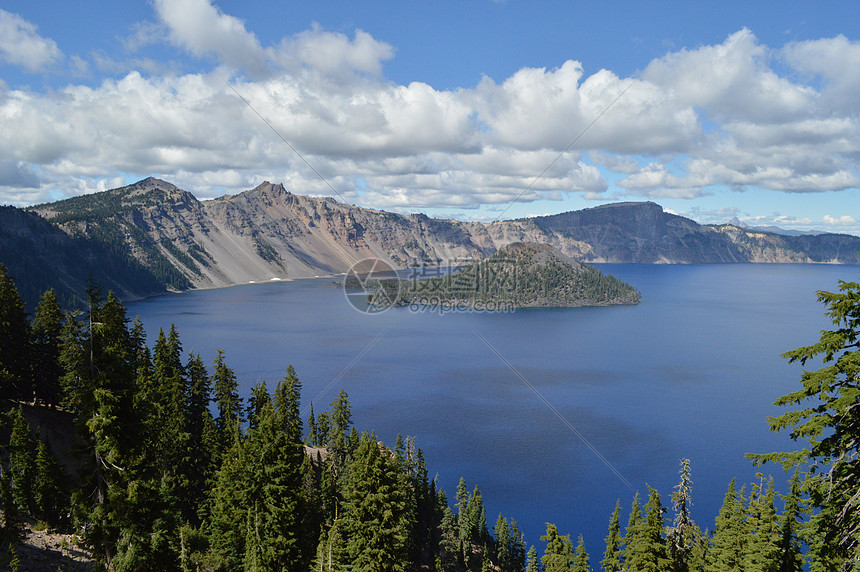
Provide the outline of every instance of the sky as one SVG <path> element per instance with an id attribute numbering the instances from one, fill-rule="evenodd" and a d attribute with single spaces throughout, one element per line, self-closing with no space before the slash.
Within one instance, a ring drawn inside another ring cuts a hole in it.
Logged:
<path id="1" fill-rule="evenodd" d="M 737 220 L 752 226 L 775 225 L 783 228 L 860 234 L 860 23 L 855 2 L 544 2 L 494 1 L 386 2 L 181 0 L 64 2 L 0 0 L 0 204 L 25 206 L 122 186 L 152 175 L 167 180 L 205 200 L 250 189 L 265 181 L 281 183 L 296 194 L 332 196 L 346 203 L 403 213 L 422 212 L 437 217 L 488 221 L 563 212 L 622 201 L 650 201 L 704 224 Z"/>

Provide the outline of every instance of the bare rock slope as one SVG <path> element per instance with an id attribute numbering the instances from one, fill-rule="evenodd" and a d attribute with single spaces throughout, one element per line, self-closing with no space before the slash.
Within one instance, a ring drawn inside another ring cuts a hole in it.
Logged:
<path id="1" fill-rule="evenodd" d="M 308 277 L 345 272 L 354 262 L 372 256 L 400 268 L 414 264 L 481 259 L 514 242 L 548 243 L 574 260 L 597 262 L 648 263 L 793 262 L 857 263 L 860 238 L 848 235 L 786 236 L 729 226 L 704 226 L 686 218 L 667 213 L 656 203 L 619 203 L 543 217 L 486 223 L 431 219 L 425 215 L 402 215 L 344 204 L 333 199 L 295 195 L 279 184 L 264 183 L 238 195 L 200 202 L 190 193 L 162 180 L 149 178 L 126 187 L 38 206 L 31 209 L 71 238 L 99 244 L 119 258 L 148 270 L 162 286 L 178 290 L 225 286 L 244 282 Z"/>

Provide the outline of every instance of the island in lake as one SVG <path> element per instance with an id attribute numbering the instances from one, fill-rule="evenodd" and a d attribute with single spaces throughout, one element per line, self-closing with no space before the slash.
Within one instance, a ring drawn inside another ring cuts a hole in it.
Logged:
<path id="1" fill-rule="evenodd" d="M 501 249 L 488 258 L 465 265 L 453 272 L 429 278 L 421 269 L 414 269 L 406 280 L 383 280 L 378 283 L 379 288 L 368 297 L 371 304 L 389 304 L 396 298 L 398 305 L 420 305 L 466 307 L 494 310 L 515 308 L 603 306 L 639 303 L 641 295 L 634 287 L 593 267 L 574 260 L 548 244 L 514 243 Z M 393 288 L 399 289 L 395 297 Z"/>

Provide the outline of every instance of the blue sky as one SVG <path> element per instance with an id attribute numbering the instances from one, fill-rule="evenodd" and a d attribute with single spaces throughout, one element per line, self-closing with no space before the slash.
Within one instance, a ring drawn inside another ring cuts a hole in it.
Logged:
<path id="1" fill-rule="evenodd" d="M 26 205 L 111 188 L 151 175 L 166 179 L 204 199 L 252 188 L 264 180 L 283 183 L 295 193 L 333 195 L 347 202 L 380 209 L 482 220 L 561 212 L 624 200 L 649 200 L 706 224 L 737 218 L 748 224 L 860 234 L 860 23 L 854 3 L 756 2 L 432 2 L 252 2 L 195 0 L 63 3 L 0 1 L 0 204 Z M 280 137 L 300 152 L 312 170 Z"/>

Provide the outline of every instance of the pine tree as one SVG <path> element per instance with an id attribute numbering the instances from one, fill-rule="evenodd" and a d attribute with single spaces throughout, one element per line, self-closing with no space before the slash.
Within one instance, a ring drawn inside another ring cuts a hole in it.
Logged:
<path id="1" fill-rule="evenodd" d="M 620 500 L 618 500 L 614 510 L 610 518 L 609 530 L 606 539 L 606 547 L 601 565 L 602 569 L 606 572 L 621 572 L 623 565 L 623 553 L 622 546 L 624 541 L 620 530 Z"/>
<path id="2" fill-rule="evenodd" d="M 438 554 L 436 563 L 436 567 L 439 572 L 453 572 L 458 569 L 458 562 L 462 556 L 461 543 L 459 535 L 459 527 L 456 516 L 447 504 L 445 497 L 444 492 L 440 492 L 439 503 L 441 507 L 440 532 L 440 538 L 438 546 Z"/>
<path id="3" fill-rule="evenodd" d="M 622 556 L 623 562 L 623 570 L 627 571 L 631 570 L 635 571 L 635 568 L 631 568 L 629 560 L 631 554 L 639 550 L 639 544 L 641 543 L 642 532 L 644 525 L 644 519 L 638 491 L 634 496 L 623 539 L 623 544 L 624 548 Z"/>
<path id="4" fill-rule="evenodd" d="M 365 433 L 361 437 L 349 466 L 344 487 L 344 507 L 342 523 L 345 553 L 353 568 L 370 572 L 397 572 L 405 570 L 408 534 L 411 524 L 407 505 L 406 479 L 391 451 L 382 449 L 375 439 Z"/>
<path id="5" fill-rule="evenodd" d="M 317 447 L 321 446 L 318 435 L 312 401 L 309 405 L 310 414 L 307 421 L 308 429 L 308 433 L 306 441 L 309 446 L 313 447 Z"/>
<path id="6" fill-rule="evenodd" d="M 302 385 L 292 365 L 288 365 L 285 377 L 281 380 L 276 388 L 273 400 L 281 422 L 281 430 L 285 432 L 287 439 L 290 443 L 300 444 L 303 440 L 303 431 L 300 413 L 300 398 Z"/>
<path id="7" fill-rule="evenodd" d="M 211 384 L 204 364 L 199 354 L 192 354 L 189 358 L 186 368 L 188 378 L 186 403 L 187 401 L 186 426 L 189 437 L 189 448 L 187 458 L 187 466 L 182 470 L 188 481 L 188 498 L 183 502 L 185 509 L 184 520 L 194 527 L 198 526 L 205 520 L 208 510 L 207 499 L 211 483 L 216 470 L 217 446 L 217 433 L 214 420 L 209 409 L 211 401 Z"/>
<path id="8" fill-rule="evenodd" d="M 0 398 L 8 398 L 28 400 L 32 398 L 32 384 L 30 370 L 30 330 L 24 303 L 15 286 L 13 279 L 7 273 L 6 267 L 0 262 Z"/>
<path id="9" fill-rule="evenodd" d="M 802 525 L 803 506 L 800 496 L 800 478 L 799 473 L 796 469 L 790 482 L 790 494 L 784 497 L 784 511 L 780 533 L 780 559 L 779 572 L 801 572 L 805 559 L 802 553 L 799 536 Z"/>
<path id="10" fill-rule="evenodd" d="M 744 570 L 744 555 L 747 549 L 748 534 L 744 511 L 744 490 L 736 491 L 734 478 L 730 484 L 722 506 L 716 519 L 716 526 L 712 540 L 712 547 L 708 554 L 706 572 L 719 572 L 733 570 L 739 571 Z"/>
<path id="11" fill-rule="evenodd" d="M 312 555 L 303 553 L 302 530 L 302 516 L 305 510 L 303 502 L 302 462 L 304 458 L 302 445 L 294 440 L 283 428 L 291 413 L 280 408 L 276 409 L 269 405 L 262 412 L 257 430 L 249 433 L 248 444 L 248 469 L 252 476 L 249 489 L 251 508 L 254 512 L 255 526 L 260 532 L 261 543 L 259 556 L 262 569 L 274 569 L 289 564 L 288 570 L 305 570 Z"/>
<path id="12" fill-rule="evenodd" d="M 693 520 L 690 514 L 692 503 L 692 483 L 689 459 L 681 459 L 680 480 L 671 497 L 675 514 L 672 527 L 667 536 L 673 568 L 677 572 L 686 572 L 692 570 L 700 570 L 704 564 L 704 539 L 700 529 Z"/>
<path id="13" fill-rule="evenodd" d="M 246 411 L 246 416 L 250 429 L 256 429 L 261 414 L 264 407 L 271 403 L 271 397 L 268 392 L 265 380 L 260 380 L 252 389 L 248 404 Z"/>
<path id="14" fill-rule="evenodd" d="M 577 546 L 575 550 L 574 560 L 572 568 L 571 567 L 572 572 L 590 572 L 590 564 L 583 537 L 580 534 Z"/>
<path id="15" fill-rule="evenodd" d="M 250 460 L 245 448 L 238 423 L 234 424 L 232 445 L 224 452 L 222 463 L 217 473 L 211 497 L 211 514 L 209 523 L 210 541 L 214 558 L 220 570 L 238 570 L 242 568 L 245 555 L 246 530 L 240 525 L 246 524 L 250 505 L 248 484 Z"/>
<path id="16" fill-rule="evenodd" d="M 18 541 L 23 533 L 23 526 L 20 513 L 13 497 L 12 490 L 12 480 L 10 471 L 3 462 L 0 462 L 0 509 L 2 509 L 3 520 L 0 529 L 0 539 L 5 547 Z"/>
<path id="17" fill-rule="evenodd" d="M 541 566 L 535 546 L 531 545 L 529 549 L 526 556 L 526 563 L 525 572 L 542 572 Z"/>
<path id="18" fill-rule="evenodd" d="M 632 535 L 636 541 L 628 545 L 625 556 L 625 563 L 626 569 L 644 572 L 669 572 L 671 568 L 671 562 L 663 535 L 665 523 L 664 510 L 661 504 L 659 493 L 649 486 L 649 499 L 645 507 L 645 519 L 636 523 Z M 631 536 L 630 531 L 627 538 Z"/>
<path id="19" fill-rule="evenodd" d="M 547 530 L 545 535 L 540 539 L 546 543 L 544 554 L 541 558 L 542 567 L 545 572 L 571 572 L 574 559 L 572 544 L 569 535 L 561 536 L 555 524 L 547 523 Z"/>
<path id="20" fill-rule="evenodd" d="M 68 498 L 61 481 L 62 470 L 53 457 L 44 441 L 39 440 L 37 455 L 35 463 L 35 480 L 33 493 L 35 510 L 35 516 L 54 529 L 68 525 L 67 519 L 68 507 Z"/>
<path id="21" fill-rule="evenodd" d="M 347 394 L 342 388 L 330 405 L 331 413 L 327 416 L 330 423 L 328 446 L 328 452 L 335 475 L 339 477 L 344 470 L 350 447 L 349 436 L 352 428 L 352 416 Z"/>
<path id="22" fill-rule="evenodd" d="M 775 497 L 772 476 L 769 480 L 766 489 L 764 483 L 763 476 L 758 474 L 760 482 L 754 485 L 745 512 L 747 524 L 748 536 L 746 548 L 744 555 L 744 569 L 765 572 L 778 572 L 780 563 L 780 542 L 779 525 L 774 503 Z"/>
<path id="23" fill-rule="evenodd" d="M 241 411 L 242 407 L 242 401 L 238 393 L 238 383 L 232 369 L 228 367 L 224 361 L 224 350 L 218 350 L 212 377 L 215 403 L 218 411 L 218 416 L 215 421 L 220 439 L 220 451 L 224 451 L 231 443 L 233 429 L 237 423 L 242 421 Z"/>
<path id="24" fill-rule="evenodd" d="M 37 474 L 37 467 L 36 463 L 38 448 L 38 442 L 31 430 L 24 416 L 22 407 L 19 406 L 13 418 L 12 431 L 9 444 L 9 462 L 11 477 L 11 493 L 20 514 L 34 515 L 38 512 L 34 493 L 36 488 Z"/>
<path id="25" fill-rule="evenodd" d="M 63 374 L 59 359 L 60 343 L 63 327 L 63 315 L 53 289 L 49 289 L 44 293 L 37 307 L 32 325 L 32 366 L 33 384 L 36 400 L 41 403 L 52 407 L 59 403 L 60 391 L 60 378 Z"/>
<path id="26" fill-rule="evenodd" d="M 860 439 L 860 416 L 855 412 L 860 388 L 860 283 L 839 281 L 839 292 L 817 291 L 818 301 L 826 305 L 828 315 L 836 329 L 822 331 L 816 343 L 782 354 L 791 363 L 798 362 L 804 366 L 808 361 L 821 359 L 825 366 L 813 371 L 804 371 L 800 379 L 801 388 L 777 399 L 775 405 L 801 408 L 768 420 L 773 431 L 790 430 L 791 438 L 808 441 L 808 447 L 793 451 L 750 456 L 757 462 L 777 461 L 785 468 L 807 466 L 804 488 L 809 494 L 811 505 L 817 510 L 810 520 L 812 535 L 810 546 L 814 569 L 818 560 L 825 566 L 853 566 L 860 560 L 860 504 L 857 500 L 857 492 L 860 487 L 860 454 L 857 444 Z"/>

